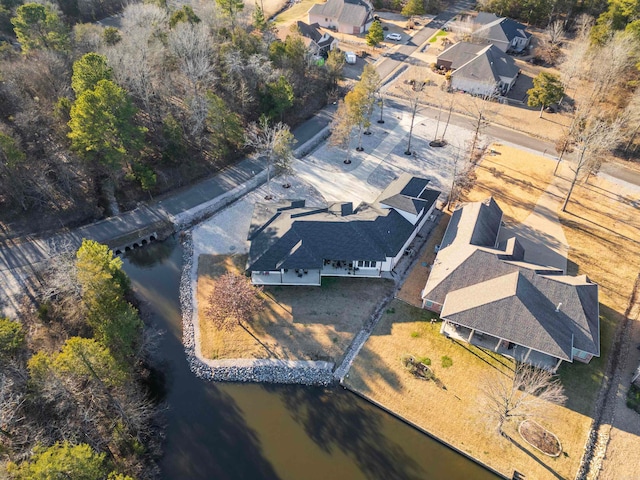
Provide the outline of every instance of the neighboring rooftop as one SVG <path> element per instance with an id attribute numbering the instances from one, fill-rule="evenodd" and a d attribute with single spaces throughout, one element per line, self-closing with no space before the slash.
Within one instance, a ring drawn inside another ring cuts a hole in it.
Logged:
<path id="1" fill-rule="evenodd" d="M 494 45 L 483 45 L 466 42 L 458 42 L 445 50 L 438 56 L 438 60 L 443 60 L 447 62 L 452 62 L 450 68 L 454 70 L 453 75 L 466 77 L 478 81 L 482 81 L 494 84 L 500 83 L 501 77 L 508 78 L 513 78 L 517 76 L 519 69 L 512 58 Z"/>
<path id="2" fill-rule="evenodd" d="M 436 202 L 439 192 L 425 188 L 429 180 L 404 175 L 390 184 L 391 189 L 384 192 L 393 192 L 391 203 L 402 203 L 401 208 L 385 208 L 380 203 L 359 205 L 354 211 L 351 203 L 335 203 L 321 208 L 305 206 L 304 200 L 282 202 L 275 204 L 256 204 L 248 238 L 251 242 L 247 266 L 248 270 L 272 271 L 287 268 L 322 268 L 324 259 L 374 260 L 381 261 L 397 255 L 420 221 Z M 412 222 L 398 212 L 407 206 L 418 217 Z M 416 212 L 415 205 L 423 207 Z M 410 197 L 417 192 L 419 197 Z"/>
<path id="3" fill-rule="evenodd" d="M 598 303 L 598 287 L 584 275 L 576 277 L 565 275 L 561 269 L 523 262 L 524 250 L 515 237 L 495 247 L 503 212 L 493 199 L 489 198 L 483 202 L 468 203 L 456 209 L 447 228 L 439 251 L 422 294 L 423 299 L 442 305 L 441 317 L 460 325 L 509 340 L 569 361 L 573 358 L 572 347 L 598 356 L 600 351 Z"/>
<path id="4" fill-rule="evenodd" d="M 482 38 L 493 43 L 505 43 L 512 45 L 514 39 L 518 38 L 527 43 L 531 36 L 526 30 L 526 26 L 509 18 L 499 17 L 493 13 L 479 12 L 474 21 L 476 28 L 472 36 Z"/>
<path id="5" fill-rule="evenodd" d="M 335 19 L 340 23 L 351 25 L 364 25 L 370 17 L 373 7 L 367 2 L 363 0 L 327 0 L 326 3 L 318 4 L 314 4 L 309 11 L 309 13 Z"/>

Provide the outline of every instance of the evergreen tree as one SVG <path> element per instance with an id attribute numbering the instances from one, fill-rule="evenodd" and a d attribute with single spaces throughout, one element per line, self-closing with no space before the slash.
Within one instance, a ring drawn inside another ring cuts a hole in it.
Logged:
<path id="1" fill-rule="evenodd" d="M 88 160 L 96 161 L 112 169 L 120 168 L 141 149 L 145 129 L 135 125 L 133 120 L 136 111 L 125 91 L 110 80 L 100 80 L 94 90 L 86 90 L 80 94 L 71 109 L 69 125 L 71 131 L 68 135 L 72 142 L 72 147 Z"/>
<path id="2" fill-rule="evenodd" d="M 401 14 L 405 16 L 410 17 L 414 15 L 424 15 L 425 13 L 424 0 L 408 0 L 401 12 Z"/>
<path id="3" fill-rule="evenodd" d="M 37 3 L 26 3 L 17 8 L 15 17 L 11 19 L 18 42 L 20 43 L 22 52 L 26 54 L 34 50 L 47 49 L 64 52 L 69 51 L 69 30 L 59 17 L 50 6 Z"/>
<path id="4" fill-rule="evenodd" d="M 210 92 L 207 96 L 209 106 L 207 118 L 207 127 L 211 134 L 211 141 L 222 156 L 226 155 L 230 150 L 235 150 L 243 143 L 243 128 L 241 119 L 239 115 L 231 110 L 220 97 Z"/>
<path id="5" fill-rule="evenodd" d="M 133 347 L 138 339 L 142 324 L 134 307 L 126 301 L 125 294 L 128 288 L 128 280 L 122 269 L 122 261 L 111 252 L 108 247 L 92 240 L 84 240 L 76 255 L 77 277 L 82 290 L 82 300 L 87 312 L 87 321 L 93 328 L 95 338 L 106 347 L 110 349 L 118 359 L 125 359 L 133 354 Z"/>
<path id="6" fill-rule="evenodd" d="M 235 28 L 235 21 L 236 17 L 244 8 L 244 0 L 216 0 L 217 4 L 220 8 L 231 20 L 232 29 Z"/>
<path id="7" fill-rule="evenodd" d="M 381 24 L 377 19 L 371 25 L 367 34 L 366 39 L 367 44 L 375 49 L 384 39 L 384 33 Z"/>
<path id="8" fill-rule="evenodd" d="M 11 356 L 20 350 L 24 343 L 24 332 L 20 323 L 13 321 L 8 318 L 0 317 L 0 360 Z"/>
<path id="9" fill-rule="evenodd" d="M 534 107 L 541 106 L 540 117 L 542 117 L 543 109 L 547 106 L 559 101 L 564 96 L 564 90 L 560 78 L 556 75 L 546 72 L 542 72 L 534 78 L 533 81 L 534 86 L 527 91 L 528 99 L 528 105 Z"/>
<path id="10" fill-rule="evenodd" d="M 185 4 L 181 9 L 174 11 L 171 16 L 169 22 L 170 28 L 174 28 L 178 23 L 183 22 L 187 22 L 193 24 L 198 23 L 202 20 L 196 15 L 191 6 Z"/>
<path id="11" fill-rule="evenodd" d="M 281 119 L 284 112 L 293 105 L 294 99 L 294 93 L 292 85 L 287 80 L 284 76 L 281 75 L 276 82 L 268 83 L 266 90 L 262 98 L 263 108 L 263 112 L 273 119 L 277 118 Z"/>
<path id="12" fill-rule="evenodd" d="M 29 461 L 24 461 L 18 465 L 11 462 L 8 466 L 8 472 L 14 480 L 45 480 L 66 478 L 80 480 L 103 480 L 107 477 L 108 471 L 105 460 L 106 455 L 102 453 L 96 453 L 88 444 L 73 445 L 65 441 L 64 443 L 56 443 L 50 447 L 36 447 Z"/>
<path id="13" fill-rule="evenodd" d="M 98 54 L 94 52 L 90 52 L 83 56 L 73 64 L 73 72 L 71 82 L 72 88 L 76 94 L 78 96 L 87 90 L 93 90 L 100 80 L 111 80 L 112 76 L 112 70 L 107 63 L 107 58 L 103 55 Z"/>
<path id="14" fill-rule="evenodd" d="M 253 18 L 255 28 L 260 31 L 265 31 L 268 26 L 268 22 L 264 14 L 262 7 L 256 2 L 254 7 Z"/>

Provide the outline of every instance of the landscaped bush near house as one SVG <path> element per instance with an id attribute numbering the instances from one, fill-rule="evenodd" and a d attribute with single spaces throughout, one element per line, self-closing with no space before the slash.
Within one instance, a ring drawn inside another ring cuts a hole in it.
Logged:
<path id="1" fill-rule="evenodd" d="M 442 356 L 441 360 L 443 369 L 444 368 L 448 368 L 452 366 L 453 364 L 453 362 L 451 358 L 445 355 L 446 356 Z"/>
<path id="2" fill-rule="evenodd" d="M 629 389 L 627 393 L 627 407 L 632 409 L 639 413 L 640 413 L 640 389 L 636 385 L 632 384 Z"/>

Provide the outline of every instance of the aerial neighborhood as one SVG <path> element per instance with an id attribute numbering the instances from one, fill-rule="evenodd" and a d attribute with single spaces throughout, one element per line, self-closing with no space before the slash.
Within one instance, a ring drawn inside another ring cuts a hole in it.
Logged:
<path id="1" fill-rule="evenodd" d="M 392 0 L 188 0 L 182 1 L 0 0 L 0 478 L 15 480 L 71 478 L 96 480 L 245 478 L 632 479 L 640 472 L 640 199 L 640 3 L 636 1 L 557 2 Z"/>

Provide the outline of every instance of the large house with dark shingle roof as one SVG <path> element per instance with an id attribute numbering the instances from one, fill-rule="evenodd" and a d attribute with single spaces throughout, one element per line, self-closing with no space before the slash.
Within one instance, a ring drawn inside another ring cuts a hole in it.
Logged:
<path id="1" fill-rule="evenodd" d="M 465 204 L 454 211 L 422 294 L 423 307 L 439 313 L 443 321 L 441 333 L 453 338 L 512 357 L 518 360 L 555 371 L 562 361 L 578 360 L 586 363 L 600 354 L 598 286 L 585 275 L 576 277 L 567 275 L 560 269 L 524 262 L 524 250 L 515 236 L 499 244 L 498 240 L 502 217 L 502 211 L 493 199 Z"/>
<path id="2" fill-rule="evenodd" d="M 303 38 L 306 46 L 311 54 L 316 55 L 326 55 L 328 52 L 337 48 L 338 42 L 333 36 L 325 32 L 320 31 L 318 22 L 310 25 L 298 20 L 296 27 Z"/>
<path id="3" fill-rule="evenodd" d="M 475 43 L 493 44 L 504 52 L 521 52 L 529 45 L 532 35 L 527 31 L 524 25 L 509 18 L 499 17 L 492 13 L 480 12 L 474 20 L 472 38 Z"/>
<path id="4" fill-rule="evenodd" d="M 247 270 L 251 275 L 252 283 L 258 285 L 320 285 L 322 276 L 378 277 L 394 268 L 418 232 L 428 220 L 434 210 L 440 191 L 427 188 L 429 179 L 404 174 L 389 185 L 372 204 L 362 204 L 354 210 L 351 203 L 335 203 L 325 207 L 307 207 L 304 200 L 267 204 L 256 204 L 248 237 L 250 246 Z"/>
<path id="5" fill-rule="evenodd" d="M 312 6 L 308 13 L 308 24 L 318 23 L 322 27 L 334 29 L 341 33 L 354 34 L 366 33 L 374 20 L 373 16 L 374 8 L 367 0 L 328 0 L 324 3 L 319 3 Z"/>
<path id="6" fill-rule="evenodd" d="M 437 58 L 437 67 L 452 71 L 451 77 L 451 88 L 477 95 L 491 95 L 498 94 L 505 95 L 513 86 L 519 74 L 520 69 L 516 65 L 514 60 L 499 49 L 493 45 L 484 45 L 465 42 L 458 42 L 440 53 Z"/>

